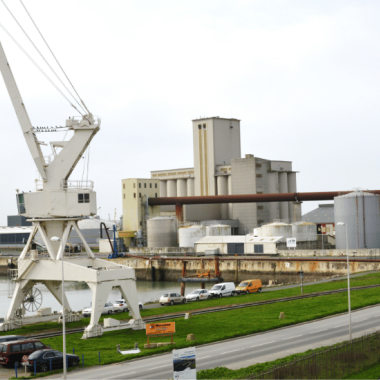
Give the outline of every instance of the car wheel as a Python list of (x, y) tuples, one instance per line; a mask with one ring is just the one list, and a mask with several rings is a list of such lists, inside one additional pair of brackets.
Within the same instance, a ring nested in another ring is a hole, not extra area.
[(73, 359), (72, 366), (74, 367), (79, 365), (79, 360), (75, 359), (74, 361)]
[(207, 298), (209, 301), (211, 298), (210, 294)]
[(199, 301), (199, 297), (198, 298), (197, 296), (196, 301)]
[(128, 308), (124, 308), (123, 311), (123, 312), (127, 312), (128, 310)]
[(108, 310), (108, 315), (109, 315), (113, 312), (111, 310)]
[(186, 303), (186, 299), (183, 299), (182, 302), (183, 304)]
[(171, 307), (172, 306), (174, 305), (174, 301), (172, 299), (170, 302)]
[(221, 292), (219, 295), (219, 298), (223, 297), (222, 296)]
[(141, 305), (139, 305), (139, 310), (142, 310), (143, 308), (143, 306)]
[(41, 372), (46, 372), (48, 369), (48, 367), (46, 363), (42, 363), (40, 366)]
[(262, 288), (259, 288), (258, 291), (259, 294), (262, 290)]
[(164, 303), (161, 303), (161, 306), (164, 306)]

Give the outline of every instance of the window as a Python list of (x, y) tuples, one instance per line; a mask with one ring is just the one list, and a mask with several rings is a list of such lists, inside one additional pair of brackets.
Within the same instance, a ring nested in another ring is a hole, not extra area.
[(53, 357), (55, 356), (54, 352), (47, 352), (43, 357), (44, 359), (48, 359)]
[(202, 125), (200, 123), (198, 126), (198, 129), (201, 129), (202, 127)]
[(123, 184), (123, 189), (125, 189), (125, 184)]
[(123, 194), (123, 199), (125, 199), (125, 194)]
[(264, 220), (258, 220), (258, 224), (261, 225), (265, 224), (264, 223)]
[(141, 193), (139, 193), (139, 198), (141, 198)]
[(23, 343), (21, 347), (22, 347), (22, 351), (27, 351), (34, 350), (34, 344), (30, 342), (26, 343)]
[(152, 183), (150, 183), (150, 188), (152, 188)]
[(263, 192), (259, 192), (258, 190), (257, 194), (263, 194)]
[(90, 201), (90, 194), (86, 193), (82, 194), (78, 194), (78, 203), (89, 203)]
[(144, 188), (146, 188), (146, 183), (144, 183)]
[(203, 129), (206, 129), (206, 124), (203, 124)]
[(20, 344), (16, 344), (11, 346), (11, 350), (9, 351), (14, 352), (19, 352), (21, 350), (21, 346)]
[(136, 193), (133, 193), (134, 198), (136, 198)]
[(40, 349), (45, 347), (43, 343), (39, 342), (35, 342), (35, 347), (36, 349)]
[(7, 352), (7, 345), (0, 345), (0, 352)]
[(155, 193), (155, 198), (157, 198), (157, 193)]
[(157, 188), (157, 183), (155, 183), (155, 188)]
[(142, 226), (142, 222), (140, 220), (140, 226)]
[(263, 166), (259, 163), (256, 163), (256, 168), (260, 168)]
[(262, 174), (256, 174), (256, 178), (262, 178)]
[(264, 206), (257, 206), (258, 211), (259, 210), (263, 210), (264, 208)]
[(141, 183), (139, 183), (139, 188), (141, 188)]
[(254, 247), (254, 253), (263, 253), (263, 245), (261, 244), (255, 244)]
[(133, 188), (137, 187), (136, 186), (135, 182), (134, 184), (133, 182)]

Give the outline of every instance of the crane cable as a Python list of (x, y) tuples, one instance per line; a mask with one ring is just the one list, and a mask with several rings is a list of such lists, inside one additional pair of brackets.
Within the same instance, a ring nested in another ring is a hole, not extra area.
[(28, 11), (22, 0), (20, 0), (21, 3), (32, 22), (43, 40), (54, 58), (58, 65), (61, 69), (66, 78), (77, 95), (84, 107), (90, 115), (90, 112), (86, 106), (84, 102), (73, 85), (69, 78), (56, 57), (45, 39), (34, 21), (32, 17)]
[(35, 44), (13, 14), (6, 4), (4, 0), (1, 0), (2, 3), (19, 27), (42, 58), (56, 77), (61, 83), (74, 100), (82, 109), (85, 113), (86, 111), (83, 107), (74, 96), (67, 87), (49, 63)]
[(45, 77), (68, 102), (74, 109), (83, 116), (84, 116), (81, 111), (79, 111), (75, 105), (73, 105), (69, 98), (65, 95), (62, 91), (51, 79), (44, 71), (31, 57), (25, 50), (8, 31), (0, 22), (0, 26), (6, 33), (14, 42), (20, 49), (30, 60), (36, 67)]

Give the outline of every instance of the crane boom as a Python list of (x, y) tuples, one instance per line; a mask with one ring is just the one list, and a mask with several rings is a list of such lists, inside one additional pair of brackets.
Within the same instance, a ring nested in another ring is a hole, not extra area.
[(33, 130), (33, 128), (18, 88), (0, 41), (0, 69), (10, 97), (23, 133), (25, 139), (34, 161), (39, 172), (43, 180), (46, 181), (47, 179), (45, 168), (45, 162), (42, 151), (40, 147), (40, 144)]

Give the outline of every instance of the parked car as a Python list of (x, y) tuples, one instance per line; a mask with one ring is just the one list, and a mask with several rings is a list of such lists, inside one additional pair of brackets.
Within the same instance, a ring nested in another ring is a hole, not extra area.
[(207, 289), (198, 289), (193, 291), (186, 296), (186, 301), (195, 301), (211, 299), (213, 297)]
[[(50, 361), (52, 370), (56, 369), (63, 368), (63, 355), (60, 351), (49, 349), (45, 349), (36, 351), (29, 355), (28, 360), (26, 363), (26, 366), (29, 371), (34, 371), (34, 366), (36, 362), (36, 371), (41, 372), (45, 372), (50, 370)], [(70, 354), (66, 354), (69, 368), (71, 366), (77, 366), (80, 362), (80, 358), (76, 355)]]
[[(110, 302), (106, 302), (106, 303), (101, 314), (112, 314), (114, 311), (114, 305)], [(85, 317), (89, 317), (91, 314), (92, 308), (92, 304), (91, 302), (90, 307), (86, 308), (82, 311), (82, 313)]]
[(27, 339), (23, 336), (17, 335), (7, 335), (5, 336), (0, 336), (0, 343), (5, 342), (12, 341), (23, 340)]
[(220, 283), (213, 286), (210, 291), (210, 292), (212, 296), (213, 297), (234, 296), (236, 294), (235, 289), (235, 284), (232, 282), (228, 282), (224, 283)]
[(44, 345), (43, 343), (38, 340), (32, 339), (26, 339), (22, 340), (14, 341), (0, 343), (0, 364), (6, 365), (14, 367), (15, 365), (19, 366), (21, 362), (22, 357), (26, 355), (27, 356), (38, 350), (44, 349), (48, 349), (49, 347)]
[(251, 280), (246, 280), (242, 282), (237, 286), (235, 290), (237, 294), (241, 294), (244, 293), (246, 294), (256, 292), (261, 292), (262, 288), (262, 283), (260, 279), (255, 279)]
[(186, 299), (184, 297), (177, 293), (164, 293), (160, 298), (159, 302), (162, 306), (165, 305), (173, 305), (176, 303), (185, 303), (186, 301)]
[[(129, 307), (125, 300), (123, 299), (119, 299), (121, 300), (116, 300), (113, 305), (114, 307), (114, 311), (116, 312), (121, 311), (125, 312), (129, 311)], [(140, 311), (142, 308), (143, 310), (143, 303), (139, 301), (138, 303)]]

